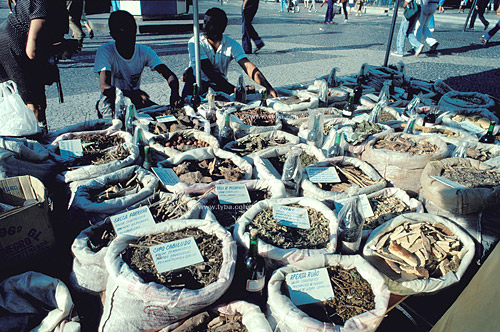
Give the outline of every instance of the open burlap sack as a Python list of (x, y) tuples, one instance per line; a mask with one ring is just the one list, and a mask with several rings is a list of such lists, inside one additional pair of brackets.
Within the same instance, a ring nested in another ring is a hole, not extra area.
[(152, 136), (149, 140), (149, 146), (153, 149), (162, 154), (166, 156), (166, 158), (185, 152), (178, 149), (171, 148), (158, 143), (158, 139), (163, 138), (169, 140), (175, 135), (181, 135), (184, 137), (192, 137), (200, 141), (208, 143), (212, 147), (219, 148), (219, 144), (218, 139), (213, 136), (207, 133), (192, 129), (190, 130), (183, 130), (177, 131), (162, 135)]
[(454, 90), (446, 93), (439, 99), (438, 105), (446, 110), (454, 112), (458, 110), (480, 109), (484, 109), (493, 110), (495, 105), (495, 101), (488, 95), (476, 92), (463, 92)]
[[(319, 103), (318, 97), (313, 94), (306, 91), (292, 91), (284, 89), (278, 89), (278, 93), (284, 97), (276, 98), (272, 98), (268, 99), (268, 106), (272, 108), (278, 112), (286, 112), (301, 111), (309, 109), (317, 108)], [(297, 103), (287, 104), (280, 100), (290, 97), (295, 97), (301, 101)]]
[(431, 176), (440, 176), (445, 168), (450, 167), (468, 167), (480, 170), (490, 170), (492, 167), (475, 160), (467, 158), (449, 158), (438, 161), (430, 162), (425, 168), (422, 173), (421, 179), (422, 189), (427, 199), (431, 201), (439, 207), (455, 214), (468, 214), (478, 212), (490, 206), (496, 205), (500, 200), (500, 186), (496, 186), (492, 188), (473, 188), (459, 189), (446, 185), (435, 179)]
[(337, 244), (337, 236), (338, 222), (336, 217), (332, 210), (327, 207), (326, 205), (315, 199), (304, 197), (295, 197), (291, 198), (270, 199), (258, 202), (254, 205), (244, 214), (240, 218), (236, 224), (233, 231), (233, 236), (238, 243), (247, 249), (249, 245), (249, 232), (245, 229), (253, 220), (257, 214), (266, 209), (279, 205), (283, 205), (298, 204), (304, 207), (310, 207), (320, 212), (329, 222), (329, 240), (326, 247), (321, 249), (299, 249), (295, 248), (289, 249), (283, 249), (267, 243), (259, 239), (258, 250), (260, 255), (266, 259), (270, 259), (282, 265), (296, 262), (306, 257), (321, 254), (330, 254), (335, 252)]
[[(364, 259), (358, 255), (316, 255), (280, 268), (273, 273), (268, 284), (268, 315), (273, 331), (282, 332), (298, 332), (311, 331), (334, 332), (348, 332), (375, 331), (380, 324), (385, 315), (388, 305), (390, 293), (381, 274)], [(358, 272), (370, 285), (374, 296), (375, 308), (360, 315), (351, 318), (346, 321), (345, 325), (341, 326), (319, 321), (309, 316), (299, 309), (282, 291), (286, 279), (286, 275), (290, 273), (321, 268), (329, 266), (340, 266), (345, 269), (350, 269), (355, 268)]]
[[(106, 290), (107, 295), (104, 306), (104, 310), (98, 331), (106, 332), (117, 331), (117, 332), (153, 329), (160, 329), (188, 316), (197, 311), (214, 303), (227, 290), (231, 283), (234, 275), (236, 260), (236, 245), (230, 234), (217, 223), (208, 220), (187, 219), (183, 220), (175, 220), (165, 223), (161, 223), (149, 228), (136, 231), (130, 235), (120, 235), (111, 243), (105, 258), (105, 262), (109, 275)], [(128, 245), (142, 236), (151, 235), (166, 232), (180, 232), (187, 228), (197, 228), (208, 234), (215, 234), (222, 242), (222, 251), (223, 261), (218, 280), (201, 289), (193, 290), (185, 288), (172, 290), (161, 284), (153, 282), (146, 282), (133, 271), (121, 258), (121, 253)]]
[(99, 119), (95, 120), (91, 120), (71, 125), (58, 130), (53, 132), (49, 132), (46, 138), (43, 139), (46, 144), (50, 144), (61, 135), (72, 132), (85, 132), (92, 131), (90, 132), (103, 131), (107, 131), (111, 132), (118, 131), (122, 128), (123, 125), (120, 119)]
[[(475, 254), (475, 246), (471, 237), (459, 226), (448, 219), (443, 217), (425, 213), (408, 213), (399, 216), (377, 227), (370, 235), (363, 249), (363, 256), (376, 268), (382, 273), (391, 293), (399, 295), (408, 295), (432, 293), (445, 288), (459, 281), (465, 273)], [(464, 254), (460, 262), (457, 272), (448, 272), (444, 276), (439, 278), (419, 279), (408, 281), (397, 274), (385, 263), (383, 259), (374, 254), (375, 246), (380, 238), (387, 233), (392, 231), (400, 225), (407, 222), (412, 223), (419, 223), (423, 222), (431, 224), (440, 223), (448, 228), (453, 234), (457, 236), (462, 244), (462, 250)]]
[[(379, 172), (381, 176), (394, 186), (414, 194), (418, 193), (420, 186), (420, 177), (424, 168), (431, 161), (445, 159), (449, 154), (448, 147), (444, 141), (437, 137), (404, 134), (400, 133), (395, 133), (375, 138), (368, 142), (362, 155), (362, 160), (368, 163), (372, 166)], [(418, 143), (425, 141), (436, 146), (437, 152), (420, 155), (411, 155), (408, 153), (392, 151), (384, 149), (376, 149), (374, 146), (377, 141), (386, 138), (400, 136), (404, 138), (408, 138)]]
[[(227, 110), (230, 114), (230, 125), (234, 132), (243, 135), (253, 134), (277, 130), (281, 130), (282, 126), (281, 118), (277, 112), (270, 107), (254, 106), (244, 106), (242, 107), (233, 107)], [(247, 124), (234, 113), (239, 111), (248, 110), (252, 109), (260, 109), (266, 111), (268, 114), (267, 119), (268, 121), (270, 116), (275, 118), (274, 125), (264, 126), (251, 125)], [(216, 113), (217, 119), (217, 124), (218, 128), (222, 128), (224, 124), (225, 120), (225, 113), (219, 111)]]
[[(480, 135), (484, 133), (489, 129), (490, 121), (494, 121), (497, 125), (495, 129), (494, 128), (494, 133), (498, 132), (498, 126), (499, 120), (497, 116), (489, 110), (485, 109), (475, 109), (471, 110), (465, 109), (459, 109), (454, 112), (449, 112), (438, 118), (444, 125), (464, 130), (468, 132), (472, 135)], [(463, 116), (472, 115), (479, 115), (485, 119), (480, 119), (480, 121), (474, 124), (478, 127), (483, 129), (483, 131), (479, 133), (476, 133), (472, 131), (469, 131), (467, 127), (463, 126), (465, 122), (458, 122), (453, 118), (457, 115), (465, 115)]]

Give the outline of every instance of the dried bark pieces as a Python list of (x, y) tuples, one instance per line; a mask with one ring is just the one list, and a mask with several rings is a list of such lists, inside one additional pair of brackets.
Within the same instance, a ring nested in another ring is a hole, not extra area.
[(435, 153), (439, 151), (437, 145), (431, 144), (426, 140), (421, 141), (417, 142), (410, 138), (404, 138), (400, 136), (392, 136), (377, 141), (373, 146), (377, 149), (385, 149), (397, 152), (404, 153), (408, 153), (411, 155), (421, 155), (431, 153)]
[(245, 172), (238, 167), (229, 159), (221, 159), (217, 157), (210, 159), (206, 159), (199, 162), (198, 160), (187, 160), (172, 168), (181, 181), (191, 185), (197, 183), (209, 183), (221, 179), (227, 179), (231, 181), (237, 181), (243, 179)]

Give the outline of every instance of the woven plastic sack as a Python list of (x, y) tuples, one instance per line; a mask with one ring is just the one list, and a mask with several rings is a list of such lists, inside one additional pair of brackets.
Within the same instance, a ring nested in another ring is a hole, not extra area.
[[(164, 161), (158, 163), (158, 167), (171, 168), (178, 165), (184, 161), (189, 160), (195, 160), (200, 161), (217, 157), (223, 159), (229, 159), (238, 167), (245, 172), (245, 174), (242, 180), (249, 180), (252, 176), (252, 166), (245, 160), (239, 157), (233, 153), (222, 150), (223, 149), (208, 147), (210, 148), (200, 148), (192, 151), (188, 151), (171, 157)], [(174, 185), (165, 185), (166, 189), (171, 192), (183, 192), (187, 187), (200, 188), (210, 185), (211, 184), (199, 183), (191, 185), (181, 182)], [(222, 179), (214, 182), (219, 183), (231, 182), (229, 181), (230, 180)]]
[[(90, 180), (82, 183), (75, 189), (70, 200), (69, 213), (75, 220), (98, 222), (109, 216), (121, 211), (151, 195), (158, 186), (159, 181), (155, 175), (148, 171), (138, 166), (130, 166), (116, 171)], [(107, 184), (114, 184), (131, 179), (135, 174), (143, 187), (136, 193), (106, 200), (100, 203), (90, 200), (90, 193), (99, 190), (104, 190)]]
[[(387, 183), (377, 172), (375, 169), (365, 162), (355, 158), (349, 157), (337, 157), (333, 158), (328, 158), (310, 166), (323, 167), (329, 167), (333, 165), (353, 165), (359, 169), (373, 181), (375, 181), (375, 183), (357, 190), (357, 194), (369, 194), (380, 190), (386, 187)], [(336, 200), (347, 198), (349, 193), (345, 192), (340, 192), (326, 191), (321, 189), (315, 184), (310, 181), (306, 169), (303, 171), (303, 179), (301, 185), (303, 196), (310, 197), (323, 201), (325, 201), (329, 204)]]
[[(385, 315), (388, 305), (390, 293), (380, 273), (359, 255), (317, 255), (283, 267), (274, 272), (268, 284), (268, 315), (273, 331), (280, 332), (299, 332), (310, 331), (333, 332), (352, 332), (373, 331), (378, 327)], [(300, 271), (315, 269), (331, 266), (337, 266), (339, 265), (345, 269), (357, 268), (358, 273), (370, 284), (374, 296), (375, 308), (358, 316), (353, 317), (346, 321), (345, 325), (341, 326), (319, 321), (307, 315), (293, 304), (289, 297), (283, 294), (282, 291), (287, 274)]]
[(450, 146), (450, 153), (461, 141), (467, 141), (471, 143), (478, 139), (470, 133), (457, 127), (451, 127), (443, 125), (436, 125), (429, 128), (430, 132), (426, 132), (421, 130), (417, 130), (421, 136), (431, 136), (438, 137)]
[(249, 245), (249, 232), (246, 231), (246, 227), (251, 223), (257, 214), (264, 210), (277, 205), (283, 205), (298, 204), (305, 207), (310, 207), (320, 212), (329, 222), (329, 240), (327, 246), (321, 249), (283, 249), (266, 243), (259, 239), (258, 249), (259, 255), (267, 259), (270, 259), (282, 265), (296, 262), (306, 257), (321, 254), (330, 254), (335, 252), (337, 244), (337, 236), (338, 222), (334, 213), (326, 205), (315, 199), (304, 197), (295, 197), (291, 198), (270, 199), (259, 202), (254, 205), (244, 214), (240, 218), (236, 224), (233, 231), (233, 236), (238, 243), (247, 249)]
[(441, 97), (437, 105), (450, 111), (469, 109), (483, 109), (494, 110), (495, 102), (490, 96), (476, 92), (462, 92), (453, 90), (453, 91), (448, 92)]
[[(244, 106), (240, 108), (231, 107), (227, 111), (230, 115), (230, 125), (235, 133), (240, 133), (244, 135), (260, 133), (269, 131), (280, 130), (282, 127), (282, 123), (281, 119), (279, 115), (276, 111), (269, 107), (253, 106)], [(233, 113), (240, 111), (254, 109), (254, 108), (263, 110), (267, 112), (270, 116), (274, 116), (275, 120), (274, 125), (264, 126), (249, 125), (243, 122), (244, 121)], [(225, 113), (219, 111), (216, 113), (217, 117), (217, 124), (218, 128), (222, 128), (224, 124), (225, 118)]]
[(455, 214), (469, 214), (478, 212), (490, 206), (496, 205), (500, 200), (500, 186), (496, 186), (492, 188), (475, 188), (457, 189), (444, 184), (435, 179), (431, 176), (440, 176), (445, 168), (457, 166), (460, 167), (468, 167), (481, 170), (489, 170), (493, 168), (476, 160), (465, 158), (448, 158), (438, 161), (430, 162), (423, 171), (421, 177), (422, 190), (425, 194), (426, 198), (439, 207)]
[(16, 137), (33, 135), (39, 133), (40, 129), (33, 111), (27, 107), (18, 92), (16, 83), (10, 80), (6, 82), (0, 83), (0, 117), (2, 121), (0, 124), (0, 136), (14, 136)]
[[(272, 179), (281, 180), (282, 176), (283, 170), (276, 170), (268, 159), (274, 157), (279, 157), (286, 154), (290, 151), (294, 149), (300, 149), (304, 153), (309, 156), (315, 157), (319, 161), (324, 160), (325, 156), (321, 150), (311, 145), (303, 144), (298, 144), (291, 146), (283, 146), (271, 147), (261, 151), (257, 152), (254, 161), (255, 172), (254, 177), (261, 179)], [(303, 164), (302, 167), (306, 167)]]
[[(475, 246), (473, 241), (467, 233), (460, 227), (448, 219), (443, 217), (425, 213), (408, 213), (399, 216), (381, 225), (372, 232), (363, 249), (363, 256), (382, 273), (391, 293), (399, 295), (408, 295), (432, 293), (452, 285), (460, 280), (466, 271), (475, 254)], [(431, 224), (440, 223), (449, 228), (452, 233), (457, 236), (463, 245), (462, 249), (465, 253), (461, 261), (456, 273), (449, 272), (441, 278), (419, 279), (408, 281), (398, 281), (399, 276), (388, 267), (384, 261), (373, 253), (373, 249), (380, 237), (406, 222), (415, 223), (425, 222)]]
[[(378, 137), (368, 142), (362, 155), (362, 160), (368, 163), (379, 172), (381, 176), (394, 186), (402, 189), (411, 193), (418, 193), (420, 186), (420, 177), (424, 168), (430, 161), (439, 160), (445, 158), (449, 155), (448, 145), (438, 137), (434, 137), (396, 133)], [(416, 142), (426, 141), (431, 144), (436, 145), (438, 150), (434, 153), (419, 155), (411, 155), (408, 153), (397, 152), (384, 149), (377, 149), (373, 147), (377, 141), (385, 138), (394, 137), (400, 135), (404, 138), (409, 138)]]
[[(491, 157), (485, 161), (483, 161), (484, 164), (491, 167), (500, 168), (500, 145), (480, 143), (472, 140), (468, 140), (467, 143), (467, 148), (469, 149), (473, 149), (485, 152), (491, 154)], [(469, 159), (472, 156), (468, 156)]]
[[(209, 121), (205, 118), (197, 115), (192, 107), (186, 104), (183, 108), (184, 111), (187, 116), (193, 119), (196, 119), (200, 121), (203, 127), (203, 132), (210, 134), (211, 130), (211, 126)], [(155, 117), (167, 113), (169, 107), (166, 105), (155, 105), (150, 107), (144, 108), (137, 110), (137, 114), (138, 114), (140, 118), (140, 114), (146, 114), (152, 117)], [(145, 125), (145, 130), (151, 135), (155, 135), (149, 131), (149, 127), (147, 126), (151, 123), (155, 123), (155, 121), (147, 120), (143, 118), (139, 119), (139, 123)]]
[[(230, 142), (223, 147), (225, 151), (226, 150), (234, 153), (240, 155), (235, 151), (231, 150), (236, 147), (238, 142), (240, 142), (243, 140), (252, 140), (259, 137), (265, 140), (280, 139), (287, 139), (287, 145), (291, 145), (298, 144), (301, 140), (296, 136), (291, 134), (280, 130), (274, 131), (269, 131), (256, 134), (247, 135), (242, 138), (238, 139), (235, 141)], [(256, 155), (261, 150), (257, 150), (253, 152), (241, 157), (246, 160), (251, 164), (253, 164), (253, 161)]]
[(53, 132), (49, 132), (47, 136), (43, 138), (46, 144), (50, 144), (61, 135), (72, 132), (85, 132), (89, 131), (93, 132), (100, 131), (106, 131), (110, 132), (119, 131), (123, 125), (120, 119), (98, 119), (96, 120), (91, 120), (71, 125), (68, 126)]
[[(276, 98), (272, 98), (268, 99), (268, 106), (272, 108), (278, 112), (287, 112), (300, 111), (317, 108), (319, 104), (319, 98), (313, 94), (306, 91), (292, 91), (281, 89), (277, 89), (279, 95), (285, 97)], [(289, 105), (281, 101), (290, 97), (295, 97), (301, 100), (299, 103)]]
[(31, 331), (46, 332), (80, 332), (80, 324), (76, 321), (71, 321), (71, 316), (74, 306), (69, 290), (63, 282), (59, 280), (37, 272), (30, 271), (4, 280), (0, 284), (0, 307), (3, 311), (0, 315), (0, 326), (3, 332), (12, 332), (27, 331), (28, 326), (26, 326), (29, 318), (35, 315), (43, 316), (40, 324)]
[[(105, 262), (109, 275), (105, 293), (110, 294), (106, 297), (103, 313), (98, 331), (107, 332), (115, 331), (120, 332), (162, 328), (190, 315), (195, 312), (214, 303), (219, 297), (223, 295), (230, 285), (234, 275), (237, 254), (236, 245), (230, 234), (217, 223), (205, 220), (188, 219), (184, 220), (175, 220), (159, 224), (147, 229), (139, 230), (128, 236), (121, 235), (112, 242), (105, 257)], [(215, 234), (222, 242), (222, 251), (223, 261), (217, 281), (203, 288), (196, 290), (191, 290), (186, 288), (171, 290), (163, 285), (152, 282), (146, 283), (122, 260), (121, 253), (128, 245), (140, 237), (159, 233), (181, 231), (187, 228), (197, 228), (209, 234)]]
[[(104, 259), (109, 246), (104, 247), (96, 252), (90, 249), (88, 243), (90, 236), (105, 223), (110, 221), (106, 219), (94, 225), (90, 226), (82, 231), (75, 239), (71, 247), (74, 258), (73, 263), (73, 269), (70, 275), (70, 280), (71, 286), (82, 291), (93, 294), (105, 291), (108, 274), (105, 266)], [(208, 214), (201, 215), (208, 210), (203, 208), (195, 200), (188, 203), (190, 210), (178, 219), (204, 219)], [(131, 206), (128, 210), (132, 210), (141, 206), (147, 205), (147, 199)], [(160, 192), (160, 201), (165, 200), (174, 195), (168, 193)], [(121, 211), (115, 214), (118, 214), (126, 211)]]
[(153, 149), (168, 157), (179, 154), (186, 151), (180, 151), (180, 150), (165, 146), (157, 142), (159, 138), (163, 138), (169, 140), (173, 136), (177, 134), (186, 137), (192, 137), (200, 141), (208, 143), (212, 147), (219, 148), (219, 143), (217, 139), (213, 136), (204, 132), (196, 130), (180, 130), (182, 131), (177, 131), (166, 134), (154, 136), (149, 140), (149, 146)]

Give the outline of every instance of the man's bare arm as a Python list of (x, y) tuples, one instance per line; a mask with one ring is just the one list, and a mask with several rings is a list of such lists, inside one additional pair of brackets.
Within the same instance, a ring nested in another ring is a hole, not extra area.
[(266, 88), (267, 93), (272, 96), (274, 97), (278, 97), (278, 94), (267, 80), (260, 70), (251, 62), (246, 58), (244, 58), (240, 60), (239, 59), (238, 63), (251, 79), (255, 81), (258, 84)]

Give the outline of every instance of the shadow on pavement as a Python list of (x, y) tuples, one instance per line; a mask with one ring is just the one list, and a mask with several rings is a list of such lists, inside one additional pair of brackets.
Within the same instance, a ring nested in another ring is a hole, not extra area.
[(494, 42), (490, 43), (489, 42), (487, 46), (485, 46), (479, 43), (479, 39), (477, 44), (471, 44), (467, 46), (456, 47), (456, 48), (439, 49), (438, 52), (443, 55), (450, 55), (469, 52), (470, 51), (475, 50), (492, 47), (500, 45), (500, 42)]
[[(453, 88), (459, 91), (463, 91), (478, 92), (488, 94), (496, 98), (500, 98), (500, 69), (495, 69), (473, 74), (450, 77), (443, 81)], [(497, 66), (497, 63), (492, 63), (491, 66)]]

